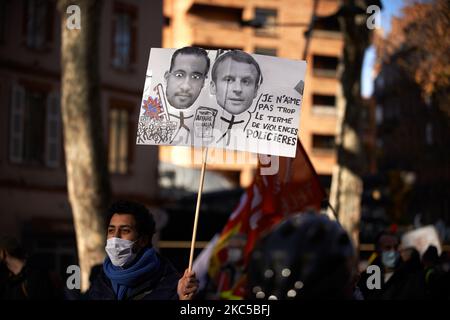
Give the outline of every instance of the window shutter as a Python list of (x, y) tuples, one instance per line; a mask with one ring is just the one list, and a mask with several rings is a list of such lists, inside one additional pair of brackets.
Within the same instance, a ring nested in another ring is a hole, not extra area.
[(137, 35), (138, 37), (137, 31), (138, 33), (136, 25), (135, 27), (136, 21), (130, 21), (130, 31), (131, 35), (130, 46), (130, 62), (131, 64), (135, 64), (137, 61), (137, 44), (138, 46), (137, 39)]
[(13, 85), (12, 90), (11, 104), (10, 133), (9, 156), (11, 162), (16, 163), (22, 163), (23, 147), (24, 116), (25, 102), (25, 92), (24, 88), (17, 85)]
[(117, 15), (114, 15), (112, 26), (111, 35), (111, 60), (113, 65), (115, 66), (116, 65), (116, 61), (115, 63), (117, 53), (116, 50), (116, 40), (117, 34), (116, 36), (117, 31), (117, 27), (116, 25), (118, 20)]
[(47, 96), (46, 114), (46, 163), (47, 167), (54, 168), (59, 167), (60, 163), (61, 131), (60, 101), (60, 95), (54, 92)]

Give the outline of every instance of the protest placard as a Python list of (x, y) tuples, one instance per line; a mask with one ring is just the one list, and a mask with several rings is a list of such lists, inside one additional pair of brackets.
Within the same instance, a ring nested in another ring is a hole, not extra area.
[(177, 49), (151, 48), (137, 132), (136, 144), (196, 146), (201, 147), (211, 147), (290, 157), (295, 157), (306, 66), (307, 62), (252, 54), (237, 50), (205, 50), (193, 47)]
[(421, 256), (423, 255), (430, 245), (435, 246), (437, 249), (440, 255), (442, 250), (438, 233), (436, 229), (433, 225), (428, 225), (430, 226), (425, 226), (408, 232), (403, 235), (401, 240), (402, 247), (407, 248), (412, 247), (418, 250)]

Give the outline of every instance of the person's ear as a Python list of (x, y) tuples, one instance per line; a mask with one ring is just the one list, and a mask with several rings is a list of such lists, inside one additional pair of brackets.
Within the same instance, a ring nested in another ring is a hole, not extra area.
[(205, 76), (202, 83), (202, 89), (204, 87), (207, 80), (207, 75), (205, 75)]
[(167, 84), (168, 79), (170, 74), (169, 71), (166, 71), (164, 75), (164, 78)]
[(149, 236), (145, 235), (145, 236), (140, 237), (138, 241), (138, 244), (140, 248), (142, 248), (146, 247), (150, 244), (151, 238), (150, 240)]
[(214, 82), (212, 80), (210, 83), (210, 92), (212, 95), (216, 95), (216, 87)]

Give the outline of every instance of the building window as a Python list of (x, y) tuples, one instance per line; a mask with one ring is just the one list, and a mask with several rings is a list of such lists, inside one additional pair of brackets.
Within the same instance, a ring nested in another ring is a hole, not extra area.
[(7, 21), (6, 22), (7, 15), (6, 13), (8, 9), (7, 3), (8, 4), (6, 0), (0, 0), (0, 43), (4, 43), (5, 41), (5, 33)]
[(55, 168), (59, 166), (60, 162), (61, 142), (61, 126), (60, 103), (60, 96), (57, 94), (52, 94), (47, 98), (46, 123), (46, 165), (49, 167)]
[(278, 49), (274, 48), (256, 47), (254, 53), (257, 54), (265, 55), (270, 56), (277, 56), (277, 50)]
[(375, 122), (377, 125), (381, 125), (383, 121), (383, 106), (378, 104), (375, 108)]
[(427, 123), (425, 129), (425, 140), (427, 145), (432, 145), (433, 143), (433, 125), (431, 123)]
[(336, 99), (334, 95), (314, 94), (313, 93), (312, 100), (312, 110), (314, 114), (335, 115), (336, 113)]
[(129, 111), (124, 108), (113, 108), (110, 109), (109, 116), (109, 169), (111, 173), (124, 174), (128, 173), (129, 149)]
[(313, 105), (316, 106), (330, 107), (333, 108), (335, 107), (336, 99), (334, 95), (327, 95), (317, 94), (313, 94)]
[(329, 191), (331, 187), (332, 177), (331, 175), (323, 175), (320, 174), (318, 175), (319, 181), (322, 187), (326, 190), (327, 194), (329, 194)]
[(336, 57), (329, 56), (313, 55), (313, 72), (315, 76), (326, 77), (336, 77), (337, 71), (338, 62), (338, 58)]
[(375, 78), (374, 83), (374, 90), (378, 95), (382, 95), (385, 88), (385, 82), (383, 73), (381, 73)]
[(60, 128), (60, 99), (58, 94), (54, 93), (49, 93), (42, 90), (30, 88), (25, 88), (21, 86), (14, 86), (12, 93), (10, 119), (10, 140), (9, 159), (13, 163), (32, 165), (45, 165), (48, 167), (58, 167), (60, 163), (61, 135)]
[(171, 17), (165, 16), (164, 14), (163, 19), (163, 26), (166, 27), (170, 27), (171, 23)]
[(188, 20), (193, 26), (200, 25), (205, 25), (205, 23), (209, 23), (220, 24), (221, 27), (237, 27), (241, 24), (242, 18), (243, 8), (233, 7), (228, 7), (219, 5), (215, 5), (194, 3), (188, 11)]
[(334, 135), (313, 134), (312, 145), (313, 149), (317, 151), (333, 151), (335, 147), (335, 139)]
[(336, 16), (332, 18), (322, 19), (317, 19), (314, 23), (314, 30), (326, 31), (331, 32), (340, 32), (340, 29), (339, 22)]
[(269, 36), (271, 37), (276, 36), (277, 13), (277, 9), (257, 8), (255, 10), (255, 14), (254, 18), (257, 24), (263, 26), (255, 29), (255, 35), (260, 36)]
[(28, 48), (41, 50), (46, 48), (46, 46), (52, 41), (54, 4), (50, 1), (44, 0), (26, 0), (25, 5), (24, 30), (26, 37), (26, 45)]
[(116, 69), (128, 70), (136, 61), (136, 48), (137, 30), (136, 26), (137, 22), (137, 12), (136, 8), (126, 4), (116, 3), (115, 5), (112, 31), (112, 64)]
[[(67, 267), (78, 263), (75, 236), (73, 229), (73, 224), (72, 219), (68, 219), (51, 218), (34, 215), (31, 220), (25, 221), (22, 226), (23, 234), (23, 245), (33, 254), (33, 262), (37, 265), (49, 271), (51, 275), (64, 279), (67, 277)], [(64, 213), (70, 215), (65, 209)]]

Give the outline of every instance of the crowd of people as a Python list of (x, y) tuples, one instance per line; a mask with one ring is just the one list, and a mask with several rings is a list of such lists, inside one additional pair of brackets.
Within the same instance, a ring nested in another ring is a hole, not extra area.
[(75, 294), (63, 288), (54, 285), (47, 272), (33, 266), (21, 245), (14, 239), (4, 236), (0, 241), (0, 262), (4, 267), (0, 284), (0, 298), (5, 299), (76, 299), (99, 300), (190, 300), (198, 290), (198, 281), (193, 272), (186, 269), (182, 277), (170, 262), (156, 251), (152, 244), (152, 238), (155, 231), (155, 222), (153, 217), (144, 205), (128, 201), (120, 201), (113, 204), (108, 210), (107, 217), (105, 250), (107, 255), (102, 265), (93, 267), (90, 278), (90, 287), (85, 294)]
[[(234, 278), (238, 271), (247, 274), (244, 298), (260, 300), (301, 299), (390, 300), (421, 299), (450, 299), (450, 263), (448, 253), (443, 252), (440, 256), (436, 247), (431, 246), (421, 255), (414, 247), (403, 247), (398, 234), (388, 231), (381, 232), (376, 239), (376, 250), (369, 259), (367, 269), (359, 272), (357, 255), (351, 240), (339, 223), (312, 211), (290, 216), (273, 228), (269, 233), (262, 237), (251, 254), (244, 269), (242, 263), (242, 253), (238, 251), (245, 239), (245, 235), (239, 235), (231, 243), (230, 258), (226, 266), (227, 277), (221, 277), (220, 286)], [(36, 266), (18, 241), (10, 237), (0, 237), (0, 300), (55, 299), (120, 300), (185, 300), (200, 299), (212, 296), (199, 291), (199, 282), (194, 272), (187, 269), (181, 276), (170, 261), (159, 253), (152, 245), (152, 237), (155, 231), (155, 223), (151, 214), (144, 205), (128, 201), (120, 201), (113, 204), (108, 210), (105, 240), (106, 257), (103, 264), (94, 268), (90, 278), (90, 288), (85, 293), (76, 295), (69, 293), (67, 289), (57, 285), (48, 272)], [(239, 264), (238, 270), (233, 270), (233, 263)], [(204, 286), (205, 290), (211, 290), (211, 286)], [(218, 297), (227, 299), (226, 294)]]

